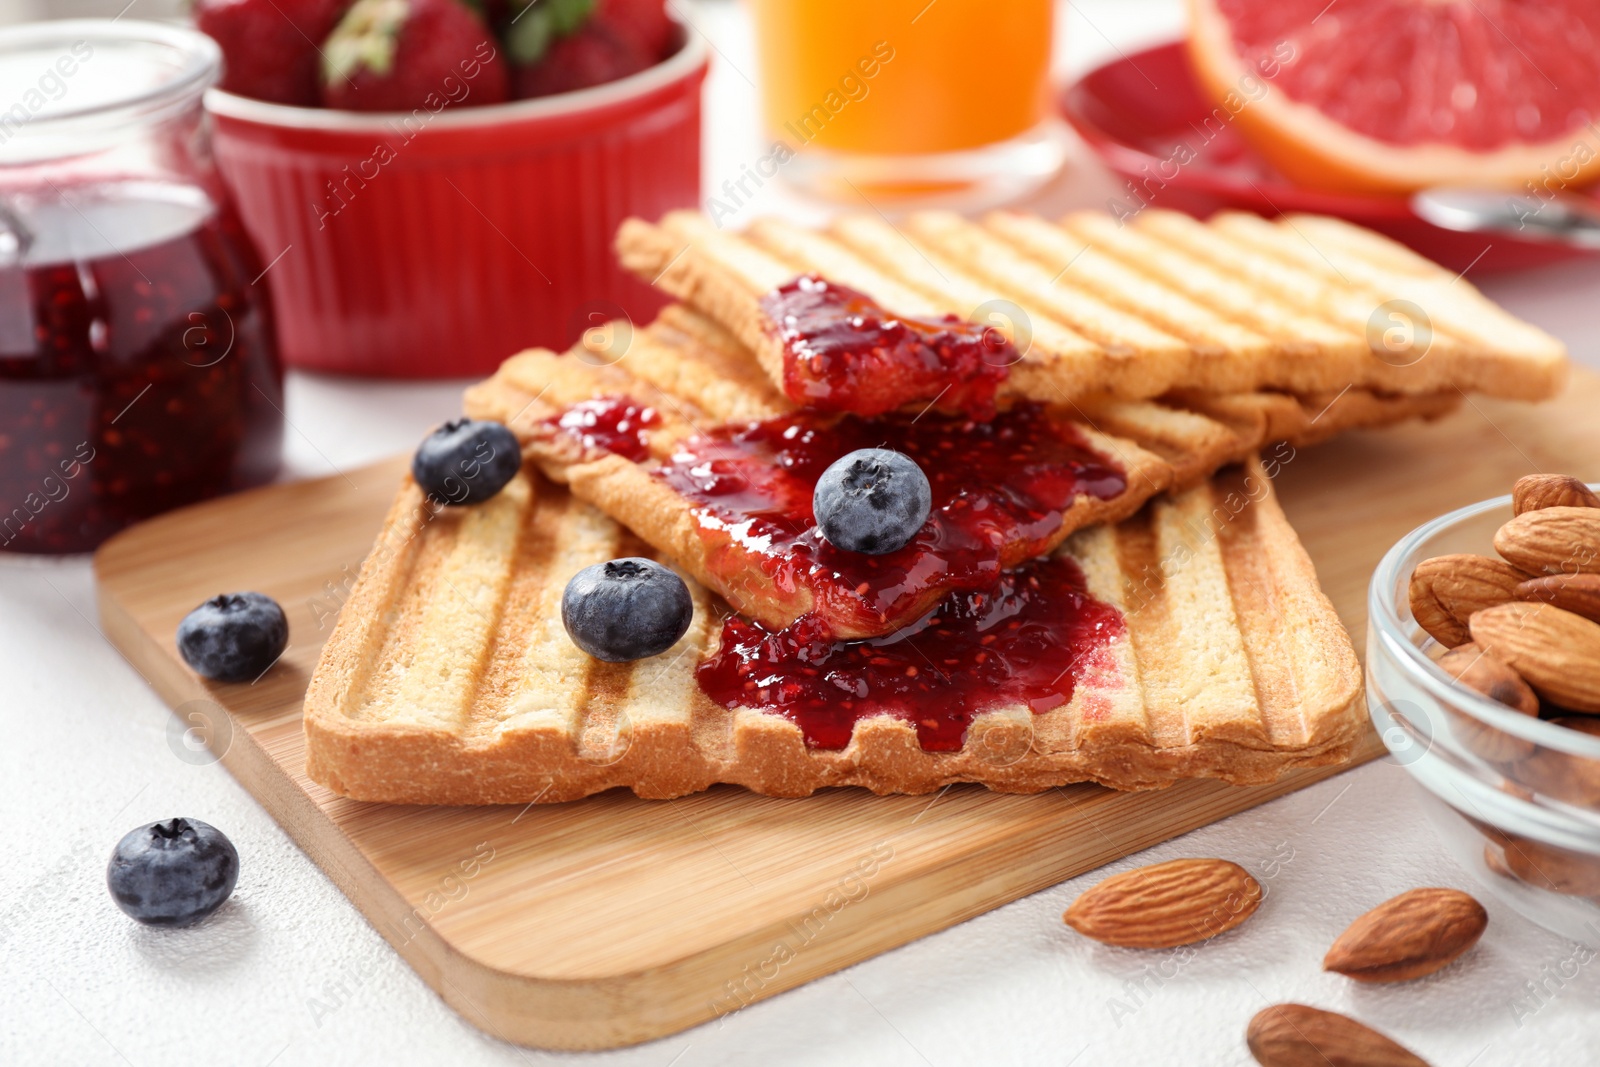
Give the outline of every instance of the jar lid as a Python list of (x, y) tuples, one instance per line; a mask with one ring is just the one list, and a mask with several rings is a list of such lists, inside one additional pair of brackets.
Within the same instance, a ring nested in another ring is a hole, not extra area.
[(0, 163), (31, 162), (94, 151), (187, 106), (220, 77), (221, 51), (209, 37), (182, 27), (135, 20), (97, 19), (47, 21), (0, 30)]

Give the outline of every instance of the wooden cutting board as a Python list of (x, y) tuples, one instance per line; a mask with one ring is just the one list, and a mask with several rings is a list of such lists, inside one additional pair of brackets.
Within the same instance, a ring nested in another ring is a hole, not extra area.
[[(1085, 784), (1030, 797), (1001, 795), (970, 786), (921, 797), (876, 797), (862, 790), (836, 790), (805, 799), (769, 799), (726, 786), (675, 801), (649, 802), (614, 793), (562, 805), (470, 809), (391, 806), (345, 801), (306, 779), (299, 707), (322, 642), (374, 536), (404, 467), (398, 459), (330, 478), (263, 489), (177, 512), (128, 530), (96, 556), (102, 623), (113, 641), (418, 972), (467, 1019), (508, 1041), (554, 1048), (603, 1048), (638, 1042), (706, 1021), (1337, 772), (1318, 768), (1258, 789), (1192, 781), (1158, 793), (1120, 794)], [(1366, 583), (1381, 554), (1408, 529), (1446, 510), (1507, 491), (1515, 477), (1538, 470), (1600, 476), (1600, 378), (1581, 372), (1561, 401), (1533, 408), (1475, 398), (1444, 422), (1349, 436), (1298, 454), (1278, 478), (1280, 496), (1359, 648), (1364, 644)], [(193, 605), (220, 591), (255, 588), (277, 598), (290, 615), (292, 644), (279, 666), (253, 685), (208, 691), (182, 665), (172, 644), (176, 624)], [(1382, 750), (1370, 737), (1362, 758)]]

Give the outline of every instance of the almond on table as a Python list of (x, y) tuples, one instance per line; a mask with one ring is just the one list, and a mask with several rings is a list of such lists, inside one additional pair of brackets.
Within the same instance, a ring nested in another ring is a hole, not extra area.
[(1107, 878), (1079, 896), (1064, 914), (1064, 922), (1082, 935), (1105, 944), (1136, 948), (1171, 948), (1208, 939), (1235, 928), (1255, 913), (1263, 897), (1261, 885), (1239, 865), (1220, 859), (1182, 859), (1142, 867)]
[(1262, 1067), (1429, 1067), (1424, 1060), (1384, 1035), (1344, 1015), (1299, 1004), (1281, 1004), (1264, 1009), (1251, 1019), (1246, 1037), (1251, 1054)]
[(1406, 981), (1431, 974), (1450, 964), (1477, 943), (1487, 925), (1488, 915), (1480, 903), (1468, 894), (1452, 889), (1418, 888), (1392, 898), (1356, 919), (1336, 940), (1325, 955), (1323, 967), (1363, 982), (1382, 983)]

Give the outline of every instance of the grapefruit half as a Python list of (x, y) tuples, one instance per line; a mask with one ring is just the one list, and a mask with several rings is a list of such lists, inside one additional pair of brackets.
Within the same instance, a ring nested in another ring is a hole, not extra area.
[(1503, 187), (1538, 194), (1575, 187), (1600, 177), (1600, 2), (1582, 0), (1192, 0), (1189, 48), (1202, 85), (1261, 155), (1292, 181), (1307, 187), (1355, 192), (1404, 192), (1439, 184)]

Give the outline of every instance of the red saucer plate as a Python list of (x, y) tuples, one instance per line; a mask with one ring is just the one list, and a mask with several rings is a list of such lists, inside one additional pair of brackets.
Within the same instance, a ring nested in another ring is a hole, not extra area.
[(1417, 217), (1403, 197), (1364, 196), (1311, 190), (1289, 183), (1255, 153), (1233, 125), (1215, 121), (1212, 104), (1203, 96), (1181, 40), (1122, 57), (1096, 68), (1059, 92), (1058, 104), (1064, 117), (1109, 167), (1131, 183), (1115, 201), (1132, 213), (1144, 205), (1179, 210), (1204, 218), (1221, 209), (1240, 209), (1270, 216), (1286, 212), (1310, 212), (1336, 216), (1386, 234), (1450, 269), (1476, 273), (1525, 269), (1588, 254), (1567, 247), (1494, 234), (1464, 233), (1442, 229)]

